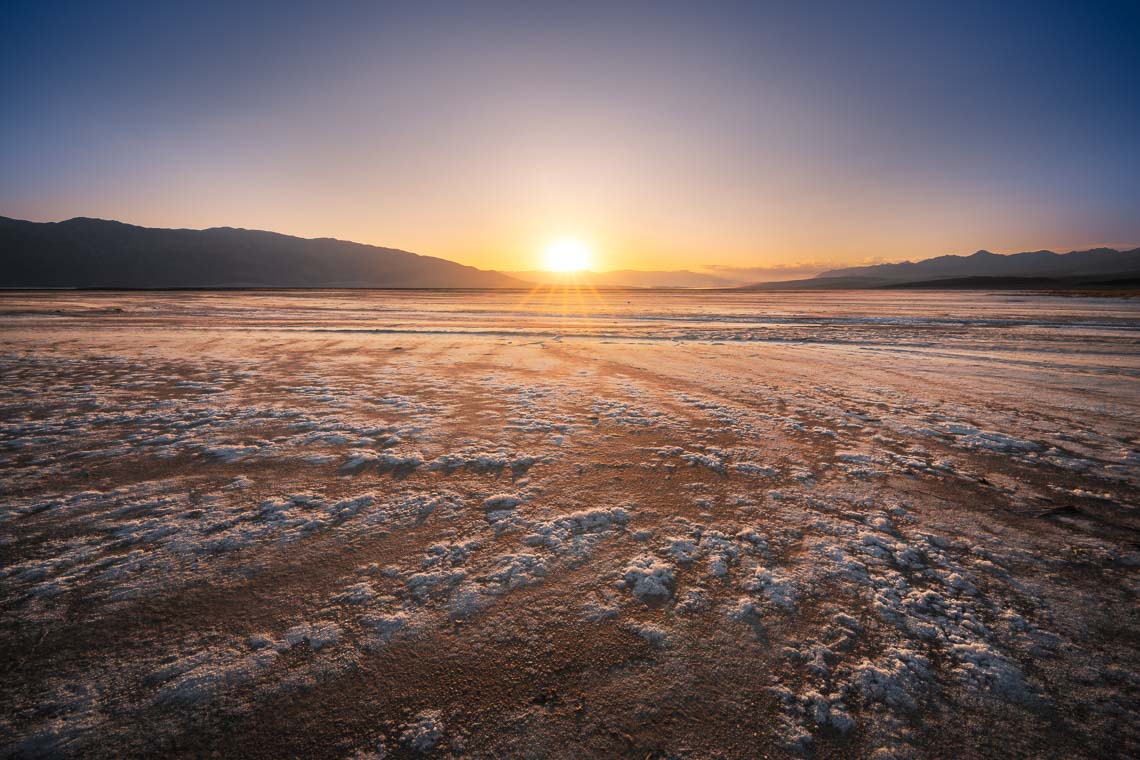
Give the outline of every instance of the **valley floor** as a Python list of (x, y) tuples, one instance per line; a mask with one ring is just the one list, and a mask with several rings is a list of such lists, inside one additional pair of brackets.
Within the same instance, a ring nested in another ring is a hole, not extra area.
[(980, 293), (425, 292), (15, 293), (0, 294), (0, 747), (4, 756), (440, 757), (1136, 757), (1140, 748), (1140, 302)]

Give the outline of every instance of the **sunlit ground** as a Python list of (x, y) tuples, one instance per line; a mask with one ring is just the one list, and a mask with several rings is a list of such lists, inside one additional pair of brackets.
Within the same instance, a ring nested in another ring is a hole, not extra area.
[[(605, 310), (612, 299), (604, 299), (598, 289), (591, 284), (588, 273), (576, 271), (559, 272), (558, 281), (537, 284), (517, 300), (514, 309), (519, 312), (534, 310), (544, 313), (555, 314), (564, 319), (589, 320)], [(566, 326), (574, 326), (575, 322), (571, 321)]]
[(753, 294), (598, 290), (576, 282), (519, 292), (8, 293), (0, 297), (0, 465), (3, 469), (0, 720), (7, 754), (18, 756), (170, 755), (239, 757), (516, 756), (586, 757), (939, 756), (964, 745), (999, 756), (1125, 757), (1139, 742), (1136, 508), (1140, 491), (1140, 304), (1134, 301), (968, 293)]

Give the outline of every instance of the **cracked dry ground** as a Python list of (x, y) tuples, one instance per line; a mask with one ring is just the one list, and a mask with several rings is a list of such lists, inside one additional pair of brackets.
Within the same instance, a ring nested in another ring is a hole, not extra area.
[[(418, 330), (395, 316), (368, 316), (369, 332), (306, 329), (337, 322), (349, 295), (322, 311), (323, 296), (114, 295), (10, 297), (2, 332), (0, 683), (0, 735), (5, 756), (397, 757), (406, 755), (524, 757), (717, 757), (1134, 756), (1140, 751), (1137, 502), (1140, 468), (1137, 314), (1046, 319), (1015, 324), (854, 321), (816, 342), (828, 324), (783, 324), (764, 337), (726, 343), (733, 326), (713, 318), (658, 341), (618, 313), (602, 332), (549, 330), (554, 316), (481, 315), (470, 333), (453, 323), (464, 296), (423, 295), (414, 316), (439, 311), (442, 329)], [(641, 295), (631, 309), (652, 311), (669, 297)], [(929, 298), (929, 313), (955, 307)]]

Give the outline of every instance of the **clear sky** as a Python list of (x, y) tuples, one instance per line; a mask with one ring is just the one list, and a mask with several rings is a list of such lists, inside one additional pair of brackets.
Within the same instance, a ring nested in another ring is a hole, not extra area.
[(0, 214), (42, 221), (93, 215), (156, 227), (242, 226), (308, 236), (332, 236), (436, 255), (487, 268), (534, 269), (553, 238), (576, 237), (593, 249), (595, 269), (789, 265), (798, 262), (856, 263), (988, 250), (1060, 249), (1140, 243), (1140, 2), (934, 2), (612, 3), (412, 3), (51, 2), (5, 2), (3, 43), (0, 47)]

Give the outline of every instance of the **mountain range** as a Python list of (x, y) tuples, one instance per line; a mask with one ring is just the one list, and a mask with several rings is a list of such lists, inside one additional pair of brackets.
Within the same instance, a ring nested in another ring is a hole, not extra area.
[(442, 259), (404, 251), (327, 238), (307, 239), (263, 231), (229, 228), (214, 228), (202, 230), (145, 228), (114, 221), (78, 218), (56, 223), (38, 223), (0, 217), (0, 287), (70, 288), (364, 287), (369, 288), (498, 288), (527, 287), (524, 283), (498, 272), (481, 270)]
[[(0, 288), (314, 288), (337, 287), (388, 288), (522, 288), (583, 282), (596, 287), (664, 288), (739, 288), (747, 275), (795, 276), (795, 269), (719, 269), (715, 272), (622, 270), (571, 275), (531, 271), (506, 273), (477, 269), (440, 258), (330, 238), (305, 239), (272, 232), (223, 227), (201, 230), (148, 228), (107, 220), (78, 218), (56, 223), (40, 223), (0, 217)], [(1061, 254), (1046, 250), (1004, 255), (981, 251), (968, 256), (947, 255), (920, 261), (828, 270), (809, 278), (743, 285), (758, 290), (901, 288), (982, 288), (1135, 287), (1140, 280), (1140, 248), (1125, 251), (1097, 248)]]
[(829, 270), (807, 279), (753, 284), (745, 287), (760, 290), (902, 288), (1041, 288), (1133, 285), (1140, 276), (1140, 248), (1123, 251), (1109, 248), (1097, 248), (1063, 253), (1044, 250), (1002, 255), (982, 250), (968, 256), (946, 255), (915, 262), (906, 262)]
[(947, 255), (919, 261), (839, 269), (820, 273), (817, 278), (864, 276), (882, 277), (894, 280), (919, 280), (944, 277), (982, 276), (1072, 276), (1116, 273), (1140, 268), (1140, 248), (1124, 252), (1108, 248), (1097, 248), (1061, 254), (1045, 250), (1002, 255), (980, 250), (969, 256)]

